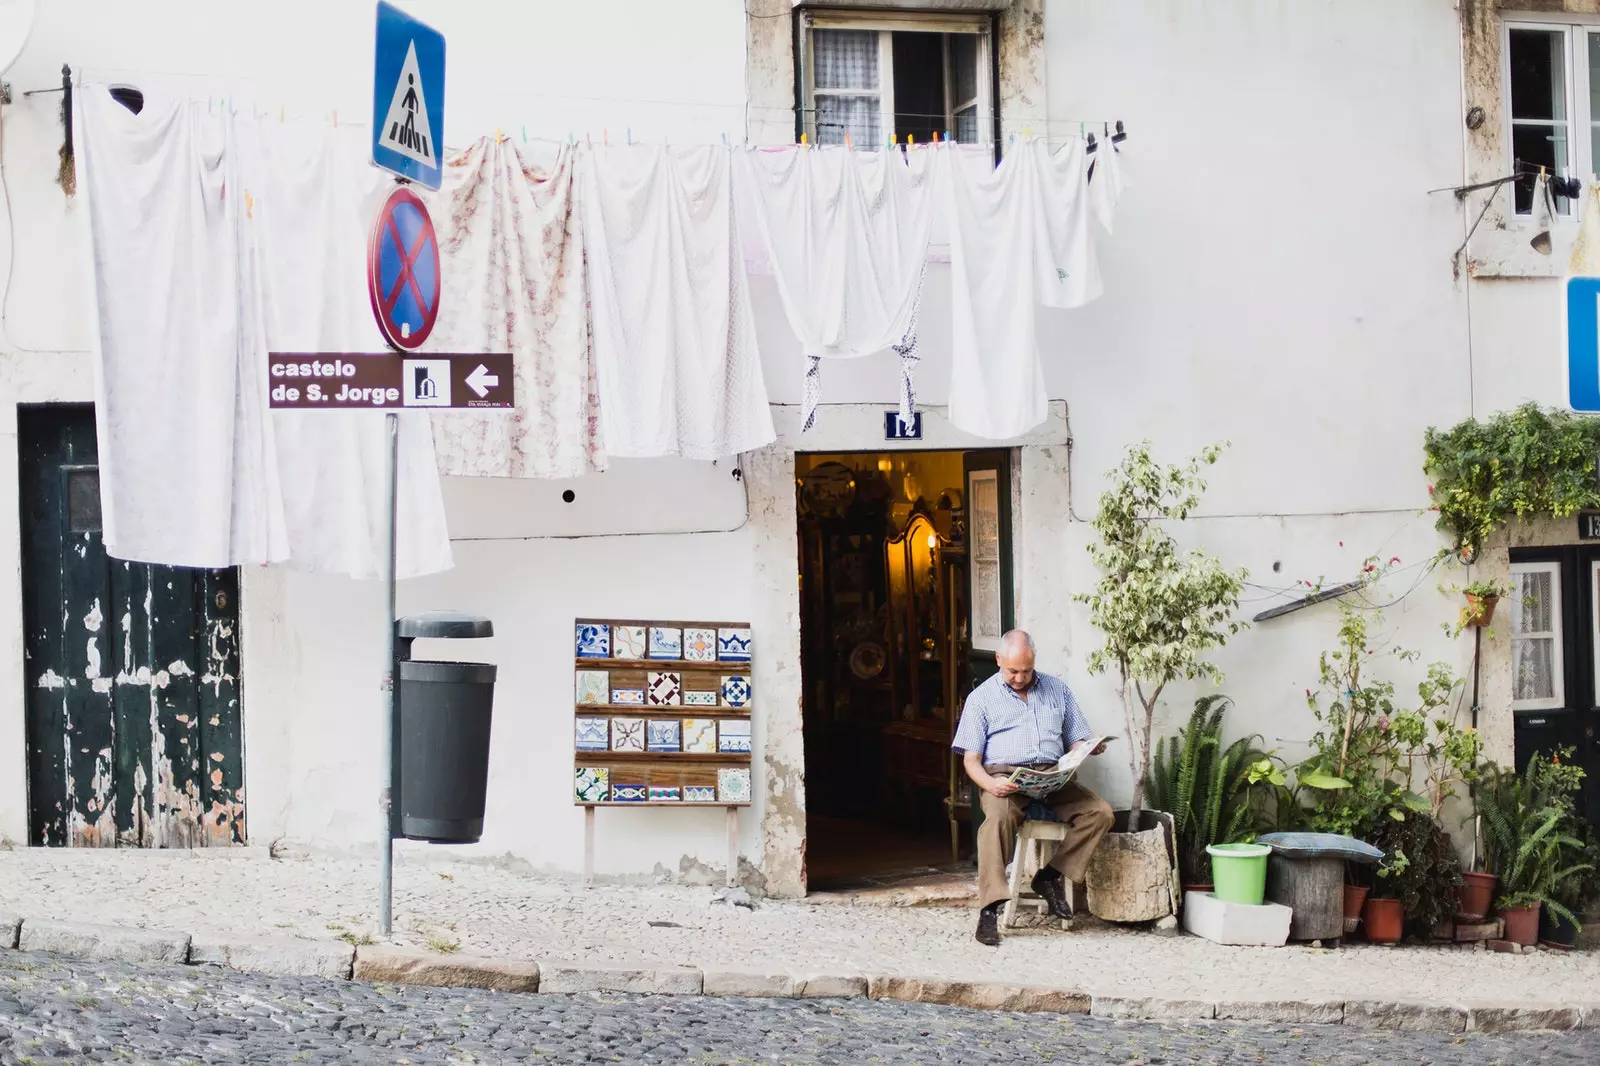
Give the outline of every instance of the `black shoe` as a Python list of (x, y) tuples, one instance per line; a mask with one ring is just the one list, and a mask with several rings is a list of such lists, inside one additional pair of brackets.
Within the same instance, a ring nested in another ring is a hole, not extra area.
[(981, 909), (975, 937), (978, 942), (987, 946), (999, 946), (1001, 939), (998, 930), (998, 907)]
[(1045, 871), (1041, 871), (1033, 877), (1031, 884), (1033, 892), (1047, 902), (1050, 915), (1059, 919), (1070, 920), (1074, 917), (1072, 908), (1066, 894), (1064, 877), (1058, 873), (1049, 877)]

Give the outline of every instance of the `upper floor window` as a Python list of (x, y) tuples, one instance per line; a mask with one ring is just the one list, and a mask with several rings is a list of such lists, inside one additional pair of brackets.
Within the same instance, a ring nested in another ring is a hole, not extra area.
[(935, 133), (969, 143), (992, 142), (992, 47), (989, 18), (985, 15), (951, 15), (887, 12), (867, 14), (808, 11), (801, 13), (800, 94), (804, 131), (815, 144), (843, 144), (846, 136), (863, 147), (884, 145), (891, 138), (930, 141)]
[[(1567, 25), (1554, 22), (1512, 22), (1505, 23), (1503, 82), (1511, 158), (1527, 168), (1543, 167), (1553, 174), (1588, 181), (1600, 166), (1600, 25)], [(1534, 214), (1536, 177), (1524, 174), (1512, 184), (1515, 212), (1519, 215)], [(1553, 194), (1551, 206), (1556, 215), (1571, 216), (1571, 200)]]

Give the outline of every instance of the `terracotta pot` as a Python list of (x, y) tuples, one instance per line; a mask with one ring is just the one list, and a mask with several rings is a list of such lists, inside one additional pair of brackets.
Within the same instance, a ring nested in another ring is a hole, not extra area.
[(1404, 913), (1401, 901), (1394, 899), (1369, 898), (1364, 903), (1363, 918), (1366, 929), (1367, 940), (1375, 944), (1395, 944), (1402, 938)]
[(1505, 927), (1504, 931), (1505, 939), (1523, 946), (1531, 946), (1537, 943), (1541, 908), (1538, 904), (1529, 907), (1503, 908), (1498, 911), (1498, 915), (1504, 922)]
[(1482, 628), (1490, 625), (1498, 602), (1499, 596), (1480, 596), (1467, 594), (1468, 605), (1466, 621), (1468, 625)]
[(1357, 920), (1361, 917), (1364, 903), (1369, 891), (1369, 886), (1354, 885), (1346, 883), (1343, 887), (1343, 916), (1347, 921)]
[(1496, 874), (1476, 872), (1463, 872), (1463, 884), (1456, 889), (1457, 909), (1458, 918), (1470, 921), (1482, 921), (1490, 911), (1498, 878)]

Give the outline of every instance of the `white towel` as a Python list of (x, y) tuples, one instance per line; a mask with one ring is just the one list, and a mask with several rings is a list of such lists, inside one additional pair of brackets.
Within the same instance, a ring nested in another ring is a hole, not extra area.
[(761, 368), (731, 190), (731, 150), (724, 147), (637, 146), (578, 149), (592, 337), (605, 449), (612, 456), (713, 459), (759, 448), (775, 439)]
[(439, 322), (426, 343), (427, 350), (452, 353), (510, 352), (514, 355), (516, 412), (453, 411), (433, 413), (434, 439), (442, 474), (512, 477), (573, 477), (604, 469), (597, 386), (589, 341), (581, 221), (577, 207), (571, 152), (563, 152), (547, 167), (533, 167), (511, 141), (485, 138), (448, 163), (442, 195), (434, 198), (434, 220), (441, 246), (443, 288)]
[(749, 148), (738, 153), (740, 191), (762, 235), (789, 323), (800, 341), (806, 360), (802, 427), (810, 429), (821, 394), (821, 358), (861, 357), (891, 347), (900, 355), (901, 417), (909, 424), (915, 407), (916, 326), (935, 203), (935, 157), (929, 150), (857, 151), (847, 147), (792, 146), (779, 149)]
[[(1038, 346), (1037, 306), (1076, 307), (1100, 295), (1101, 281), (1089, 220), (1085, 143), (1077, 139), (1053, 154), (1040, 139), (1019, 139), (995, 168), (988, 148), (953, 145), (939, 146), (950, 213), (952, 292), (952, 373), (949, 416), (954, 426), (980, 437), (1002, 439), (1020, 436), (1047, 419), (1048, 405)], [(1108, 196), (1105, 222), (1115, 197)]]

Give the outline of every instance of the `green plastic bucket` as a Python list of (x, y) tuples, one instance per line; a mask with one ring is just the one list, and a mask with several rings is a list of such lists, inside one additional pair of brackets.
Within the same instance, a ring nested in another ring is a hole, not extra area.
[(1263, 905), (1268, 859), (1272, 849), (1265, 844), (1233, 843), (1207, 846), (1207, 852), (1211, 859), (1213, 875), (1214, 895), (1222, 901), (1253, 906)]

